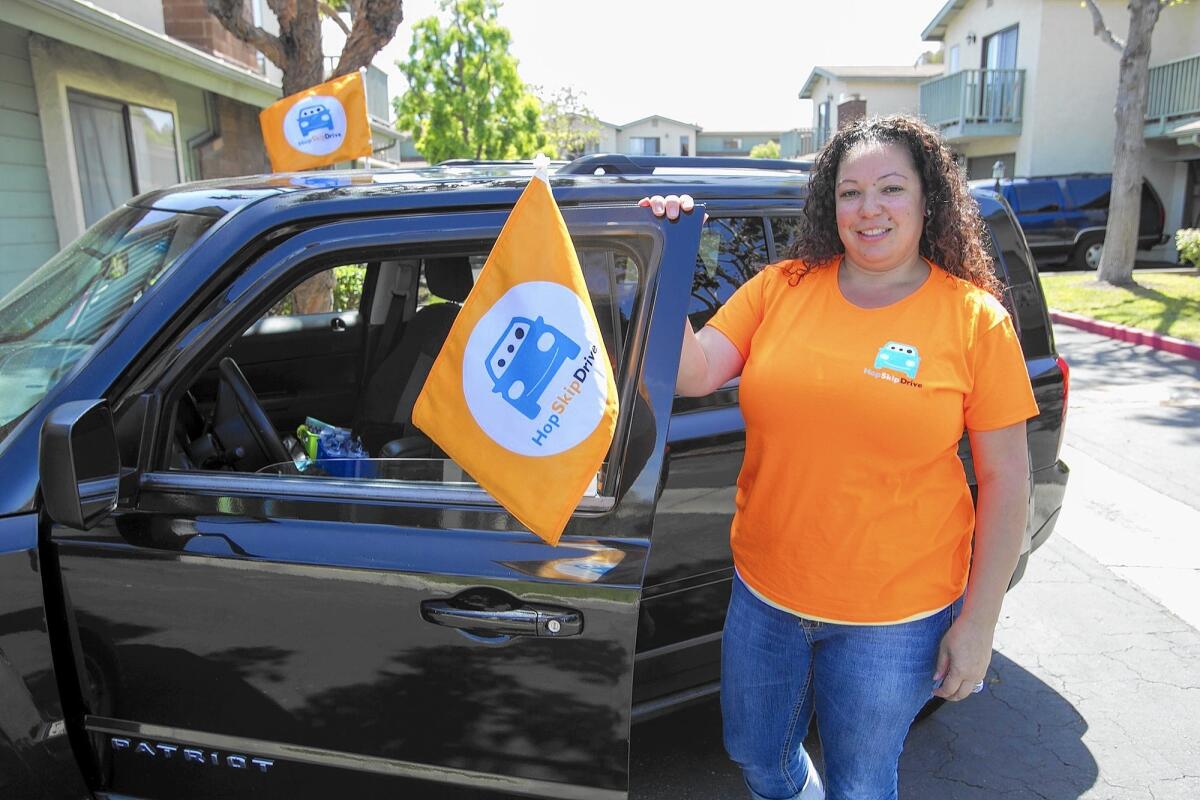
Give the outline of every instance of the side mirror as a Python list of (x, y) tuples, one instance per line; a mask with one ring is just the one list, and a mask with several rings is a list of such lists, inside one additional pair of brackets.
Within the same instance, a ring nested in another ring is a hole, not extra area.
[(120, 459), (113, 418), (104, 400), (84, 400), (66, 403), (53, 410), (46, 419), (41, 430), (39, 461), (41, 493), (47, 514), (58, 524), (81, 530), (89, 529), (102, 520), (115, 508), (118, 496), (120, 473)]

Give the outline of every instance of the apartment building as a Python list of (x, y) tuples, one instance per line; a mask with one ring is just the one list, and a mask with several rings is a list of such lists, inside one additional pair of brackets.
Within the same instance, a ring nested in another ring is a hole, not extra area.
[(921, 83), (942, 73), (942, 65), (932, 64), (912, 65), (860, 66), (817, 66), (810, 72), (799, 93), (800, 99), (810, 99), (813, 104), (812, 128), (814, 139), (814, 149), (819, 149), (840, 128), (865, 115), (882, 116), (895, 113), (916, 113), (918, 109), (919, 87)]
[[(1114, 111), (1120, 54), (1093, 34), (1091, 13), (1076, 0), (949, 0), (921, 32), (924, 40), (943, 44), (943, 74), (920, 84), (919, 112), (937, 127), (962, 156), (970, 178), (991, 177), (994, 164), (1000, 161), (1008, 177), (1113, 170)], [(1152, 39), (1149, 104), (1144, 127), (1146, 142), (1144, 173), (1166, 203), (1166, 231), (1200, 225), (1200, 5), (1189, 3), (1164, 8)], [(1130, 15), (1121, 0), (1100, 0), (1103, 16), (1115, 35), (1124, 36)], [(1178, 259), (1172, 241), (1154, 253), (1161, 258)]]
[(683, 122), (659, 115), (653, 115), (621, 125), (600, 121), (600, 136), (592, 152), (637, 155), (744, 157), (757, 145), (773, 141), (780, 145), (782, 159), (795, 159), (814, 151), (812, 131), (800, 128), (783, 131), (705, 131), (699, 124)]
[[(178, 182), (269, 171), (258, 122), (258, 111), (280, 98), (281, 75), (273, 65), (225, 30), (199, 0), (0, 0), (0, 271), (0, 296), (114, 207), (140, 193)], [(392, 129), (386, 74), (372, 67), (367, 74), (368, 103), (378, 155), (399, 161), (400, 135)], [(258, 25), (277, 33), (277, 24), (261, 0), (249, 4)]]

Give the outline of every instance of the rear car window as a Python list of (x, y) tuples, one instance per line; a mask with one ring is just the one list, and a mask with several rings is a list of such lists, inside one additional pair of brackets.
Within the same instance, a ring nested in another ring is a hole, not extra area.
[(1107, 177), (1093, 177), (1067, 180), (1067, 190), (1073, 207), (1082, 210), (1107, 210), (1109, 205), (1111, 185), (1111, 179)]
[(694, 328), (702, 327), (737, 289), (765, 266), (769, 258), (763, 219), (756, 217), (711, 218), (705, 225), (696, 262), (689, 307), (689, 318)]

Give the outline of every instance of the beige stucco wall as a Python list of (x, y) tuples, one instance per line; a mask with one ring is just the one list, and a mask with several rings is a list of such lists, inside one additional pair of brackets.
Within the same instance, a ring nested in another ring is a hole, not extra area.
[[(1119, 53), (1092, 33), (1091, 14), (1068, 0), (1046, 0), (1043, 20), (1044, 32), (1038, 59), (1037, 78), (1042, 81), (1041, 91), (1027, 92), (1027, 101), (1034, 102), (1033, 125), (1027, 130), (1030, 170), (1033, 174), (1079, 170), (1109, 171), (1112, 167), (1113, 141), (1116, 129), (1113, 115), (1119, 67)], [(1151, 66), (1200, 52), (1200, 8), (1193, 4), (1164, 9), (1152, 39)], [(1128, 29), (1128, 14), (1123, 2), (1110, 0), (1100, 4), (1107, 24), (1121, 37)]]
[(1144, 176), (1158, 193), (1164, 204), (1165, 218), (1165, 230), (1170, 236), (1168, 242), (1150, 252), (1153, 257), (1178, 261), (1178, 253), (1175, 247), (1173, 234), (1178, 228), (1190, 226), (1191, 221), (1184, 219), (1187, 191), (1187, 159), (1200, 159), (1200, 148), (1193, 146), (1181, 147), (1172, 140), (1147, 140), (1143, 169)]
[(652, 118), (631, 126), (626, 126), (621, 129), (617, 137), (618, 153), (630, 153), (630, 139), (640, 137), (658, 137), (660, 141), (660, 154), (665, 155), (676, 156), (680, 154), (680, 136), (689, 136), (689, 152), (694, 155), (696, 151), (696, 144), (699, 128), (695, 126), (682, 125), (660, 118)]
[[(1012, 0), (994, 3), (989, 9), (983, 0), (975, 0), (950, 20), (944, 41), (945, 49), (959, 45), (961, 69), (979, 68), (985, 36), (1018, 24), (1017, 68), (1026, 69), (1021, 136), (996, 139), (976, 139), (956, 144), (956, 149), (969, 156), (1016, 151), (1018, 175), (1030, 175), (1077, 171), (1111, 171), (1115, 123), (1113, 118), (1119, 54), (1093, 34), (1091, 14), (1075, 0)], [(1151, 66), (1200, 52), (1200, 6), (1189, 4), (1164, 10), (1152, 40)], [(1118, 36), (1124, 36), (1128, 26), (1128, 13), (1122, 0), (1101, 0), (1100, 4), (1105, 20)], [(977, 39), (973, 45), (966, 42), (967, 33), (974, 33)]]
[(813, 115), (811, 126), (814, 130), (818, 127), (818, 106), (831, 95), (830, 130), (837, 131), (837, 104), (855, 94), (860, 95), (867, 103), (866, 111), (868, 115), (881, 116), (896, 113), (917, 113), (919, 102), (918, 81), (898, 81), (855, 79), (829, 79), (821, 77), (815, 81), (812, 93)]
[(836, 105), (839, 92), (844, 90), (836, 87), (835, 83), (824, 77), (818, 77), (814, 82), (811, 94), (812, 110), (812, 119), (810, 127), (815, 131), (819, 126), (819, 107), (831, 94), (833, 98), (830, 114), (830, 130), (836, 130)]
[[(1025, 70), (1022, 136), (969, 141), (955, 144), (955, 149), (969, 157), (1016, 152), (1016, 174), (1030, 174), (1030, 166), (1033, 155), (1029, 132), (1033, 130), (1037, 104), (1030, 103), (1039, 82), (1046, 82), (1047, 76), (1037, 68), (1041, 39), (1044, 0), (1009, 0), (989, 5), (981, 0), (975, 0), (951, 18), (942, 45), (947, 52), (956, 44), (959, 48), (959, 69), (980, 69), (982, 64), (984, 37), (1018, 24), (1017, 68)], [(974, 43), (967, 43), (968, 34), (975, 37)]]
[(600, 126), (598, 148), (598, 153), (617, 153), (617, 140), (618, 136), (617, 129), (612, 125), (605, 123), (601, 123)]

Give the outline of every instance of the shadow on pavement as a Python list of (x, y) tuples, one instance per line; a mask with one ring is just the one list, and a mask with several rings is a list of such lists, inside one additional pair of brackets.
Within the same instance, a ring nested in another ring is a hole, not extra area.
[[(1081, 739), (1088, 726), (1072, 704), (1047, 684), (1011, 660), (995, 652), (984, 693), (958, 704), (946, 704), (929, 718), (914, 725), (907, 740), (900, 771), (900, 800), (984, 800), (1002, 796), (1009, 800), (1078, 800), (1098, 779), (1097, 763)], [(635, 727), (631, 742), (631, 800), (663, 800), (671, 799), (720, 800), (746, 797), (739, 771), (726, 755), (721, 742), (721, 721), (716, 699)], [(805, 746), (819, 761), (819, 741), (811, 730)]]

